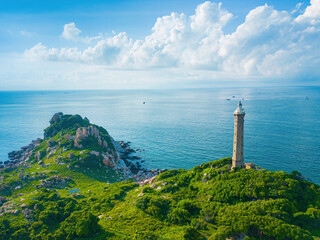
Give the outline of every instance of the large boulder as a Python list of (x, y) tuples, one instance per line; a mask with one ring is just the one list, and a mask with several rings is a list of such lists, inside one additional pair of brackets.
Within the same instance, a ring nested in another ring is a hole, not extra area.
[(36, 161), (40, 161), (42, 157), (42, 155), (40, 151), (39, 151), (35, 154), (35, 158), (38, 160)]
[(61, 112), (57, 113), (55, 113), (50, 121), (49, 120), (50, 124), (52, 124), (57, 123), (61, 118), (63, 115), (63, 113)]
[(72, 152), (70, 152), (69, 157), (69, 159), (73, 159), (74, 155), (74, 153)]

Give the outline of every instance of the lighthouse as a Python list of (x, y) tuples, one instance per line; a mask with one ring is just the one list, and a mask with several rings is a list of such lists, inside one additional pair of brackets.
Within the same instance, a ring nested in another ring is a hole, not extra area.
[(245, 112), (243, 108), (242, 109), (242, 104), (240, 100), (237, 108), (234, 112), (234, 118), (235, 116), (234, 123), (234, 132), (233, 151), (232, 164), (232, 168), (237, 167), (242, 168), (244, 167), (243, 148), (244, 127), (244, 120)]

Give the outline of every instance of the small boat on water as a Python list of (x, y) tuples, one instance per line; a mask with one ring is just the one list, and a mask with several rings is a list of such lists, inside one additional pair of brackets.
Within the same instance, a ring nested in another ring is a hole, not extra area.
[(142, 103), (145, 104), (145, 102)]
[(306, 100), (309, 100), (309, 97), (306, 96)]
[(229, 101), (232, 100), (228, 98), (225, 100)]

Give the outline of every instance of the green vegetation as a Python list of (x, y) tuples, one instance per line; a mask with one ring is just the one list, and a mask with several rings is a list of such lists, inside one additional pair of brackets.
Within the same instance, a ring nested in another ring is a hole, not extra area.
[[(47, 128), (47, 137), (34, 151), (27, 164), (1, 170), (0, 175), (2, 179), (0, 194), (0, 239), (134, 239), (225, 239), (229, 237), (243, 236), (247, 239), (273, 239), (277, 240), (297, 239), (312, 240), (320, 237), (320, 186), (304, 180), (298, 172), (289, 173), (250, 169), (237, 169), (231, 172), (231, 158), (226, 158), (206, 163), (189, 170), (175, 169), (164, 172), (148, 183), (142, 186), (132, 181), (120, 181), (122, 174), (111, 167), (103, 165), (100, 157), (90, 153), (95, 145), (95, 151), (102, 151), (92, 137), (87, 139), (91, 142), (88, 149), (86, 144), (82, 149), (75, 148), (72, 141), (64, 135), (74, 135), (78, 127), (90, 126), (89, 122), (81, 118), (64, 115), (67, 123), (61, 124), (61, 120)], [(42, 164), (36, 157), (37, 152), (40, 152)], [(69, 193), (73, 189), (81, 190), (74, 193)], [(109, 136), (105, 130), (98, 130)], [(72, 125), (66, 119), (71, 119)]]
[[(243, 233), (248, 235), (248, 239), (311, 239), (320, 235), (320, 187), (312, 183), (297, 179), (295, 175), (282, 172), (274, 172), (242, 169), (234, 172), (230, 171), (230, 157), (198, 166), (190, 170), (170, 170), (159, 175), (153, 183), (142, 186), (132, 182), (122, 182), (110, 184), (97, 181), (93, 178), (86, 183), (75, 185), (80, 186), (81, 194), (69, 194), (63, 189), (48, 190), (42, 189), (15, 200), (16, 204), (27, 203), (24, 208), (17, 207), (22, 211), (17, 215), (7, 214), (1, 216), (0, 226), (2, 234), (2, 239), (19, 239), (19, 235), (27, 239), (72, 239), (76, 238), (97, 239), (156, 239), (160, 238), (165, 239), (223, 239)], [(75, 182), (80, 182), (84, 180), (75, 176), (71, 178)], [(25, 216), (26, 209), (33, 212)]]
[(47, 128), (44, 130), (46, 138), (54, 137), (57, 133), (64, 134), (70, 133), (70, 132), (74, 131), (74, 134), (77, 128), (82, 127), (86, 127), (90, 125), (90, 123), (82, 118), (80, 115), (62, 115), (62, 113), (58, 113), (61, 114), (61, 118), (56, 120), (56, 121)]

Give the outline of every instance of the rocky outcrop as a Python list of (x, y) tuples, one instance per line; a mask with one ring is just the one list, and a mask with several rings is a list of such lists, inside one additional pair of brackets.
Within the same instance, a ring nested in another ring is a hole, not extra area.
[(50, 121), (50, 126), (45, 129), (44, 132), (44, 137), (45, 141), (48, 138), (53, 137), (60, 132), (64, 130), (75, 130), (79, 127), (85, 127), (90, 125), (88, 119), (84, 119), (79, 115), (70, 115), (66, 114), (66, 115), (61, 112), (57, 113), (55, 113)]
[[(118, 163), (120, 159), (120, 156), (118, 152), (114, 150), (114, 146), (109, 146), (105, 136), (101, 133), (97, 127), (93, 125), (91, 125), (87, 127), (81, 127), (77, 129), (76, 134), (74, 141), (74, 146), (78, 148), (82, 148), (85, 147), (82, 143), (84, 140), (90, 136), (94, 137), (96, 139), (97, 143), (104, 151), (101, 155), (103, 158), (103, 163), (107, 166), (114, 167), (119, 164)], [(96, 151), (91, 151), (91, 154), (98, 156), (100, 155), (100, 153)], [(111, 137), (109, 137), (111, 143)]]
[(32, 154), (34, 149), (42, 142), (42, 139), (38, 138), (38, 139), (32, 141), (29, 145), (23, 147), (22, 146), (20, 150), (14, 151), (8, 153), (8, 157), (9, 157), (11, 161), (7, 161), (6, 164), (8, 166), (13, 165), (19, 162), (26, 161), (27, 161)]
[(50, 124), (54, 124), (58, 122), (61, 118), (63, 115), (63, 113), (61, 112), (57, 113), (55, 113), (49, 122)]
[(78, 128), (76, 132), (76, 136), (74, 140), (74, 146), (79, 148), (83, 148), (83, 146), (80, 142), (89, 136), (92, 136), (96, 138), (100, 146), (106, 146), (107, 149), (108, 145), (104, 140), (103, 142), (102, 138), (101, 138), (99, 130), (95, 126), (91, 125), (92, 126)]
[(58, 188), (62, 188), (66, 187), (67, 184), (70, 179), (69, 177), (63, 178), (62, 179), (61, 175), (56, 175), (44, 180), (41, 180), (39, 185), (35, 186), (37, 188), (46, 188), (51, 187)]
[[(35, 157), (37, 160), (37, 161), (41, 162), (40, 161), (42, 157), (42, 155), (40, 151), (38, 151), (35, 155)], [(39, 162), (39, 164), (40, 164), (40, 163)]]
[(116, 160), (114, 159), (114, 155), (110, 155), (109, 153), (105, 153), (107, 154), (102, 154), (103, 158), (103, 162), (106, 166), (115, 167), (119, 161), (119, 157), (118, 156)]
[(73, 159), (74, 155), (74, 154), (75, 153), (71, 152), (68, 157), (70, 158), (68, 159)]
[(49, 147), (52, 147), (56, 145), (57, 143), (53, 140), (55, 139), (52, 139), (48, 140), (46, 144), (48, 148)]

